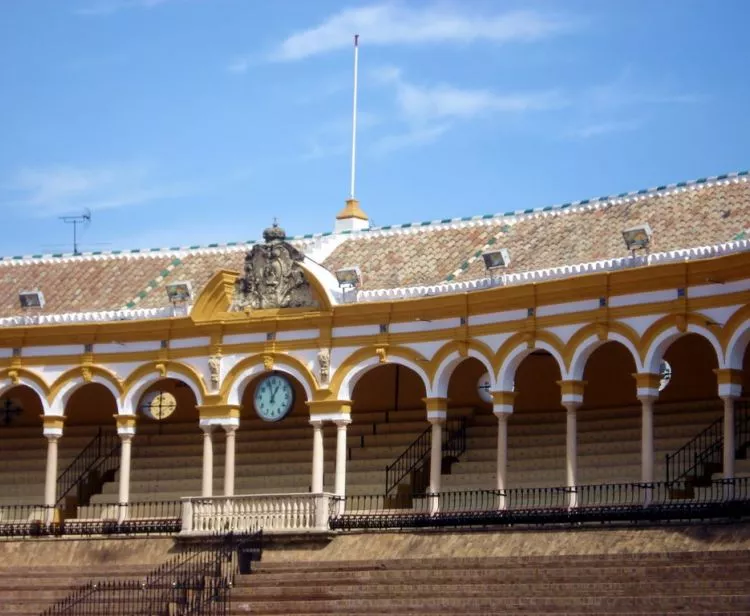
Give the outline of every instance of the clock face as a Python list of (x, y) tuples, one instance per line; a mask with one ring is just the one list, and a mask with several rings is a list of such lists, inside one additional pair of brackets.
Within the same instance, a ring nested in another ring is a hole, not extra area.
[(155, 391), (145, 396), (142, 405), (142, 409), (144, 413), (151, 418), (157, 420), (163, 420), (172, 414), (176, 409), (177, 404), (174, 395), (169, 392), (163, 391)]
[(294, 403), (294, 391), (292, 386), (288, 379), (281, 375), (276, 373), (265, 377), (259, 382), (255, 390), (254, 397), (254, 403), (255, 409), (260, 418), (266, 421), (278, 421), (288, 414), (292, 408)]

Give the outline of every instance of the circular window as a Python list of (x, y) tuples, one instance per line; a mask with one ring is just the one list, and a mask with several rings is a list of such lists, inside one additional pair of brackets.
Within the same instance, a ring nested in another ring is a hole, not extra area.
[(177, 404), (174, 395), (166, 391), (154, 391), (144, 396), (141, 406), (141, 411), (150, 418), (159, 421), (167, 418), (175, 411)]
[(659, 390), (660, 392), (666, 388), (670, 381), (672, 376), (672, 369), (670, 364), (666, 361), (662, 360), (660, 364), (660, 377)]
[(488, 403), (492, 403), (492, 394), (490, 390), (491, 384), (489, 373), (485, 372), (484, 374), (480, 376), (477, 382), (477, 389), (480, 399), (484, 402)]

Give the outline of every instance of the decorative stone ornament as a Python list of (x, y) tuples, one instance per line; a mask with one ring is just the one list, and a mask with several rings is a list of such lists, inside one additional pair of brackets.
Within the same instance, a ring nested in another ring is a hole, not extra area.
[(209, 357), (208, 364), (210, 375), (210, 380), (211, 386), (214, 391), (218, 390), (220, 386), (221, 376), (221, 355), (213, 355)]
[(284, 240), (286, 233), (275, 222), (272, 227), (266, 229), (263, 234), (265, 244), (255, 245), (245, 256), (244, 275), (237, 279), (230, 311), (243, 311), (247, 310), (298, 307), (319, 307), (313, 296), (312, 289), (300, 264), (304, 257), (302, 253)]
[(319, 377), (322, 384), (328, 383), (330, 375), (330, 349), (326, 348), (321, 348), (317, 355), (317, 359), (319, 368)]

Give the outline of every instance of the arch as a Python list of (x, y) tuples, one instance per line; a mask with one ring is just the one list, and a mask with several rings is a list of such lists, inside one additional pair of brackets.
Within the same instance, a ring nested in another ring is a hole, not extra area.
[(568, 376), (569, 380), (582, 380), (586, 364), (595, 350), (608, 342), (616, 342), (625, 347), (633, 358), (637, 372), (643, 372), (641, 359), (634, 336), (630, 335), (626, 327), (608, 330), (606, 337), (602, 339), (596, 330), (596, 325), (592, 324), (580, 330), (581, 336), (574, 336), (566, 348), (566, 354), (569, 358)]
[(52, 412), (56, 414), (64, 415), (66, 407), (71, 395), (80, 388), (91, 383), (96, 383), (105, 387), (112, 395), (120, 413), (120, 400), (123, 390), (123, 384), (114, 373), (100, 366), (94, 365), (87, 365), (70, 369), (58, 377), (51, 387), (48, 398)]
[(721, 343), (715, 334), (699, 323), (705, 323), (705, 319), (701, 320), (691, 314), (685, 327), (681, 329), (676, 326), (674, 316), (667, 316), (653, 324), (643, 336), (641, 349), (643, 370), (648, 373), (658, 373), (661, 361), (667, 348), (678, 338), (689, 333), (697, 334), (706, 339), (711, 344), (716, 354), (718, 368), (725, 368), (724, 354)]
[(126, 380), (124, 393), (122, 399), (121, 414), (133, 414), (142, 395), (153, 384), (164, 379), (171, 378), (186, 384), (193, 392), (197, 405), (202, 405), (207, 392), (202, 377), (194, 368), (180, 362), (170, 360), (162, 362), (150, 362), (141, 366), (131, 373)]
[[(21, 367), (13, 367), (0, 370), (0, 397), (17, 386), (25, 385), (35, 392), (41, 401), (44, 413), (48, 415), (49, 407), (49, 388), (44, 380), (37, 374), (31, 370)], [(4, 382), (7, 378), (8, 382)]]
[(487, 345), (479, 341), (470, 341), (464, 345), (458, 342), (450, 342), (439, 349), (432, 361), (433, 368), (432, 372), (432, 379), (434, 396), (442, 398), (447, 397), (448, 388), (452, 374), (456, 368), (461, 362), (470, 357), (477, 359), (484, 365), (490, 377), (491, 389), (494, 390), (495, 380), (495, 370), (492, 364), (492, 352)]
[(535, 350), (545, 350), (556, 360), (562, 379), (567, 380), (568, 374), (561, 350), (562, 345), (557, 337), (547, 332), (539, 332), (537, 337), (529, 342), (527, 334), (521, 333), (515, 334), (500, 347), (496, 356), (498, 360), (499, 367), (495, 381), (496, 391), (512, 391), (516, 371), (521, 362), (531, 353)]
[(240, 405), (244, 391), (248, 383), (259, 374), (267, 370), (265, 363), (265, 358), (269, 357), (273, 359), (272, 369), (292, 376), (301, 384), (309, 401), (314, 399), (317, 388), (317, 381), (307, 366), (293, 356), (275, 352), (255, 355), (242, 360), (230, 370), (225, 379), (220, 392), (221, 398), (226, 404), (235, 405)]
[(744, 355), (750, 341), (750, 306), (745, 306), (732, 316), (727, 323), (725, 327), (727, 338), (725, 357), (726, 361), (726, 367), (732, 369), (741, 370), (743, 366), (743, 361)]
[(384, 363), (395, 363), (406, 367), (412, 370), (422, 379), (427, 397), (433, 397), (433, 391), (430, 377), (424, 367), (429, 362), (421, 354), (409, 348), (398, 347), (392, 348), (388, 347), (384, 362), (375, 348), (364, 348), (355, 352), (342, 362), (341, 366), (337, 369), (331, 382), (330, 389), (336, 395), (336, 399), (343, 400), (352, 400), (351, 396), (356, 384), (363, 375), (371, 369)]

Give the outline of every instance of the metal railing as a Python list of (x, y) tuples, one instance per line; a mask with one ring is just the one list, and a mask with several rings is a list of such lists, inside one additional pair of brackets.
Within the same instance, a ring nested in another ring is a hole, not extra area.
[(62, 473), (58, 477), (57, 482), (58, 506), (62, 504), (66, 498), (74, 489), (78, 488), (79, 496), (79, 502), (85, 504), (93, 491), (87, 488), (94, 472), (99, 474), (96, 480), (100, 481), (106, 473), (117, 470), (119, 462), (120, 439), (116, 433), (99, 429), (96, 436), (87, 444)]
[[(412, 442), (394, 462), (386, 467), (385, 476), (385, 494), (387, 495), (402, 482), (404, 478), (425, 468), (430, 455), (432, 438), (431, 437), (431, 427), (429, 427)], [(465, 451), (466, 437), (466, 417), (461, 417), (448, 420), (442, 432), (443, 448), (443, 457), (450, 457), (457, 458)], [(424, 490), (414, 490), (419, 493)]]
[[(723, 439), (724, 419), (720, 417), (674, 453), (666, 455), (666, 482), (676, 482), (690, 478), (697, 478), (706, 476), (706, 480), (710, 479), (710, 475), (720, 469), (723, 453)], [(748, 402), (735, 402), (735, 441), (737, 449), (746, 447), (750, 441), (750, 415)]]
[[(80, 507), (78, 517), (64, 520), (58, 515), (50, 515), (50, 510), (55, 508), (42, 505), (22, 505), (0, 506), (0, 536), (56, 536), (71, 535), (75, 536), (133, 534), (166, 534), (179, 532), (181, 528), (181, 501), (157, 501), (153, 502), (134, 502), (126, 505), (108, 504), (97, 504)], [(56, 521), (47, 523), (51, 518)]]
[(250, 573), (250, 561), (259, 560), (262, 552), (262, 532), (246, 536), (229, 535), (218, 539), (218, 544), (209, 546), (204, 543), (190, 546), (183, 552), (175, 556), (142, 579), (120, 579), (94, 580), (77, 588), (69, 595), (45, 611), (41, 616), (83, 616), (93, 614), (105, 614), (113, 616), (152, 616), (158, 614), (208, 616), (227, 616), (229, 607), (229, 596), (237, 573)]
[(673, 485), (667, 482), (585, 485), (574, 487), (520, 488), (501, 490), (476, 490), (444, 493), (413, 499), (411, 507), (394, 507), (391, 499), (384, 495), (346, 496), (343, 507), (332, 507), (333, 514), (329, 521), (331, 529), (343, 530), (434, 527), (543, 525), (556, 524), (664, 522), (743, 517), (750, 516), (750, 478), (712, 480), (705, 488), (696, 489), (692, 498), (674, 498)]

